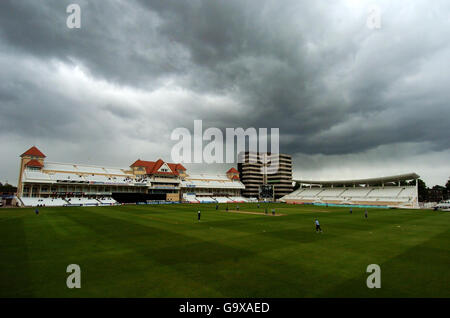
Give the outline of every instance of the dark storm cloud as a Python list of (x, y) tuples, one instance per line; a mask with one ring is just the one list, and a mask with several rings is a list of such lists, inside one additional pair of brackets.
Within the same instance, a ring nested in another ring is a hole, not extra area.
[[(205, 127), (280, 127), (282, 152), (314, 157), (320, 155), (339, 161), (337, 157), (352, 154), (359, 158), (366, 152), (380, 159), (399, 144), (415, 144), (421, 152), (449, 150), (450, 99), (448, 62), (450, 54), (450, 4), (446, 1), (397, 1), (376, 1), (381, 9), (382, 27), (378, 30), (369, 29), (366, 24), (370, 2), (350, 0), (330, 1), (221, 0), (81, 1), (64, 0), (30, 1), (0, 1), (0, 104), (0, 133), (21, 138), (26, 143), (29, 138), (71, 142), (96, 151), (95, 141), (102, 144), (104, 153), (114, 153), (114, 141), (122, 140), (134, 156), (144, 145), (169, 143), (170, 131), (177, 126), (192, 129), (194, 119), (203, 119)], [(72, 30), (66, 27), (66, 6), (78, 2), (82, 11), (82, 29)], [(407, 147), (403, 156), (415, 155), (413, 148)]]
[[(433, 78), (420, 80), (421, 73), (436, 75), (443, 71), (428, 62), (437, 60), (445, 66), (449, 57), (449, 45), (444, 39), (449, 35), (448, 6), (436, 3), (435, 11), (426, 4), (412, 5), (409, 21), (396, 18), (402, 8), (391, 7), (384, 16), (385, 29), (374, 31), (365, 27), (365, 17), (344, 16), (336, 22), (326, 11), (334, 9), (314, 2), (282, 1), (197, 1), (181, 4), (177, 1), (141, 1), (151, 9), (159, 13), (162, 18), (161, 33), (186, 47), (198, 69), (200, 79), (189, 84), (201, 90), (216, 90), (235, 93), (249, 111), (243, 110), (243, 115), (223, 124), (231, 126), (237, 122), (245, 126), (266, 127), (281, 127), (281, 134), (298, 136), (290, 142), (282, 141), (286, 151), (295, 152), (339, 154), (362, 151), (385, 144), (401, 142), (428, 141), (436, 147), (448, 147), (448, 136), (442, 133), (450, 122), (449, 92), (444, 88), (432, 96), (428, 90)], [(395, 96), (394, 87), (410, 89), (410, 96)], [(419, 77), (416, 85), (400, 84), (412, 77)], [(351, 20), (344, 29), (339, 27), (345, 19)], [(449, 84), (450, 78), (447, 72), (441, 79)], [(421, 15), (422, 9), (429, 10), (429, 15)], [(436, 128), (430, 130), (430, 122)]]
[(147, 84), (154, 78), (174, 71), (172, 60), (181, 60), (176, 44), (166, 43), (155, 31), (155, 24), (158, 18), (149, 12), (145, 14), (139, 11), (140, 7), (133, 7), (133, 2), (76, 1), (81, 6), (82, 18), (82, 28), (75, 30), (66, 27), (67, 12), (66, 7), (75, 1), (62, 0), (33, 1), (25, 0), (16, 1), (1, 1), (0, 6), (0, 21), (1, 33), (5, 43), (23, 52), (46, 59), (56, 58), (68, 63), (83, 63), (94, 75), (106, 78), (110, 81), (117, 82), (129, 82), (135, 84), (143, 81)]

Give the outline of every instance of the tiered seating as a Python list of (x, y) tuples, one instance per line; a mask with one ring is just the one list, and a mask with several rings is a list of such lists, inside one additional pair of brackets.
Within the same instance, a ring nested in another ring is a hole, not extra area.
[(63, 206), (68, 202), (61, 198), (45, 198), (44, 201), (44, 205), (47, 206)]
[(374, 189), (368, 193), (367, 197), (374, 197), (379, 198), (388, 197), (392, 198), (397, 196), (400, 192), (403, 189), (399, 187), (388, 187), (386, 188), (378, 188)]
[(86, 179), (81, 175), (74, 174), (68, 173), (56, 173), (52, 175), (49, 176), (55, 181), (60, 181), (79, 182), (86, 182)]
[(117, 177), (115, 176), (111, 178), (111, 182), (115, 183), (116, 184), (120, 184), (127, 185), (134, 182), (134, 179), (133, 179), (129, 177)]
[(308, 188), (310, 189), (306, 189), (298, 194), (297, 197), (300, 198), (308, 200), (317, 200), (319, 199), (318, 195), (324, 190), (321, 188)]
[(192, 174), (185, 180), (180, 184), (184, 187), (207, 188), (207, 189), (216, 188), (221, 189), (225, 188), (230, 189), (243, 189), (246, 187), (239, 181), (233, 181), (228, 178), (226, 174)]
[(134, 182), (139, 183), (146, 183), (148, 182), (148, 178), (144, 177), (139, 177), (141, 178), (136, 178), (134, 181)]
[(188, 202), (191, 203), (198, 203), (200, 202), (196, 199), (196, 195), (194, 194), (183, 194), (183, 200)]
[(97, 175), (93, 174), (95, 175), (86, 175), (85, 178), (90, 182), (99, 182), (103, 183), (112, 182), (111, 178), (108, 177), (103, 175)]
[(416, 196), (417, 194), (415, 187), (403, 187), (401, 191), (398, 195), (399, 198), (410, 198)]
[(78, 205), (88, 206), (105, 204), (103, 205), (110, 205), (117, 204), (117, 201), (110, 197), (107, 197), (96, 200), (97, 199), (81, 198), (76, 198), (76, 197), (64, 199), (60, 198), (40, 198), (24, 197), (20, 198), (24, 206), (28, 206), (32, 207), (41, 206), (51, 207), (55, 206)]
[(24, 197), (20, 198), (24, 206), (36, 206), (40, 204), (40, 198), (39, 198)]
[(136, 180), (130, 177), (126, 176), (110, 176), (104, 175), (88, 174), (60, 173), (52, 173), (54, 174), (43, 173), (39, 171), (24, 171), (24, 180), (31, 181), (36, 181), (50, 183), (59, 182), (82, 183), (95, 182), (109, 184), (116, 184), (129, 185), (135, 182), (139, 182), (141, 183), (148, 181), (145, 179)]
[(229, 198), (234, 202), (238, 203), (249, 202), (247, 198), (235, 196), (230, 196)]
[(38, 206), (44, 206), (48, 207), (55, 206), (63, 206), (67, 204), (68, 203), (64, 200), (60, 198), (37, 198), (27, 197), (24, 197), (20, 198), (24, 205), (25, 206), (35, 207)]
[(321, 192), (320, 193), (320, 197), (325, 197), (336, 198), (340, 196), (345, 190), (344, 188), (333, 188), (329, 189), (326, 189)]
[(114, 175), (123, 175), (125, 174), (123, 170), (118, 168), (108, 168), (107, 167), (103, 168), (104, 172), (103, 173)]
[(346, 190), (343, 188), (332, 188), (330, 189), (326, 189), (319, 193), (318, 195), (320, 199), (321, 200), (330, 203), (340, 203), (342, 200), (343, 199), (339, 196)]
[(94, 166), (71, 164), (63, 164), (59, 163), (45, 162), (43, 170), (46, 172), (25, 170), (23, 174), (24, 181), (52, 183), (60, 182), (71, 183), (82, 183), (95, 182), (107, 184), (132, 185), (135, 181), (133, 174), (126, 173), (124, 169), (116, 168), (110, 168)]
[(101, 203), (95, 199), (72, 197), (74, 198), (68, 198), (66, 199), (69, 205), (81, 205), (85, 206), (92, 205), (98, 205)]
[(366, 197), (368, 193), (373, 189), (371, 188), (364, 188), (361, 187), (357, 188), (347, 188), (347, 190), (341, 195), (344, 197), (349, 198), (362, 197)]
[(27, 169), (24, 173), (24, 176), (26, 180), (37, 180), (43, 182), (51, 182), (52, 180), (51, 176), (49, 174), (43, 173), (39, 171), (27, 171)]
[(204, 196), (200, 197), (196, 196), (197, 200), (201, 203), (217, 203), (217, 201), (215, 201), (212, 197)]
[(294, 199), (299, 198), (301, 197), (301, 193), (306, 190), (304, 189), (306, 188), (300, 188), (291, 193), (285, 196), (284, 199)]
[(414, 202), (417, 198), (417, 191), (414, 186), (404, 187), (393, 186), (389, 187), (371, 187), (348, 188), (313, 188), (299, 189), (283, 197), (282, 200), (289, 203), (322, 203), (345, 204), (360, 204), (377, 205), (400, 206), (411, 207)]
[(63, 171), (72, 172), (77, 171), (76, 166), (72, 164), (63, 164), (59, 163), (45, 162), (45, 169), (48, 170), (59, 171)]
[(105, 168), (96, 166), (78, 165), (73, 165), (76, 169), (77, 171), (85, 173), (93, 173), (106, 174), (107, 172), (107, 170)]
[(213, 199), (217, 201), (219, 203), (229, 203), (233, 202), (233, 201), (226, 197), (213, 197)]
[(94, 174), (118, 176), (128, 177), (132, 175), (126, 173), (124, 169), (103, 167), (86, 165), (72, 164), (68, 164), (49, 162), (45, 162), (44, 169), (50, 171), (55, 171), (72, 173), (77, 174), (86, 174), (84, 175)]
[(112, 205), (117, 204), (117, 201), (110, 197), (106, 197), (104, 198), (99, 198), (98, 200), (101, 204), (106, 205)]

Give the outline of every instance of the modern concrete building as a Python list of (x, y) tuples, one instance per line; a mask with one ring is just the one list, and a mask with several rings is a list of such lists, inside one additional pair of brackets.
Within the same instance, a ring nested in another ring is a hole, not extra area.
[(291, 155), (274, 153), (262, 153), (246, 152), (240, 154), (239, 158), (238, 169), (241, 181), (245, 186), (245, 190), (242, 191), (242, 194), (247, 197), (260, 197), (260, 192), (261, 186), (268, 185), (272, 185), (275, 199), (280, 198), (292, 192), (293, 188), (292, 181), (292, 160)]

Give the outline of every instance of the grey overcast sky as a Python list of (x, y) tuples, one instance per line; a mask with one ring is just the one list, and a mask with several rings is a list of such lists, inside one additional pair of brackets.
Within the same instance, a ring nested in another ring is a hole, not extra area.
[[(416, 171), (429, 185), (444, 184), (450, 176), (450, 0), (365, 1), (285, 0), (111, 0), (107, 1), (65, 0), (1, 0), (0, 8), (0, 180), (16, 184), (20, 154), (34, 144), (41, 149), (50, 161), (82, 163), (126, 167), (138, 158), (150, 160), (161, 158), (171, 161), (170, 152), (175, 142), (169, 139), (175, 127), (186, 127), (192, 131), (194, 119), (202, 119), (204, 127), (280, 128), (280, 151), (294, 155), (294, 177), (308, 179), (341, 179), (383, 176)], [(81, 29), (68, 29), (66, 7), (75, 2), (81, 7)], [(191, 171), (224, 171), (229, 166), (187, 165)], [(380, 13), (380, 29), (366, 21), (375, 13), (374, 4)]]

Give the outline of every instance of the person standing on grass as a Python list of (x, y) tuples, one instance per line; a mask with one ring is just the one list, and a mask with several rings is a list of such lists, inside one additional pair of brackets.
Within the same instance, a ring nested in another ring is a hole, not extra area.
[(352, 206), (350, 209), (350, 214), (352, 214)]
[(365, 219), (369, 218), (368, 217), (368, 212), (366, 207), (365, 212), (364, 216), (365, 214)]
[(198, 222), (200, 222), (201, 216), (201, 212), (199, 209), (197, 215), (198, 213)]
[(275, 209), (273, 207), (272, 211), (272, 215), (275, 215)]
[(259, 209), (260, 208), (260, 204), (258, 202), (257, 208)]
[(35, 213), (37, 216), (39, 214), (39, 210), (36, 206)]
[(215, 209), (218, 210), (218, 205), (217, 203)]
[(315, 223), (316, 233), (320, 231), (321, 233), (323, 232), (320, 226), (320, 224), (317, 218), (315, 218)]
[(239, 211), (239, 205), (237, 205), (236, 208), (237, 211)]

